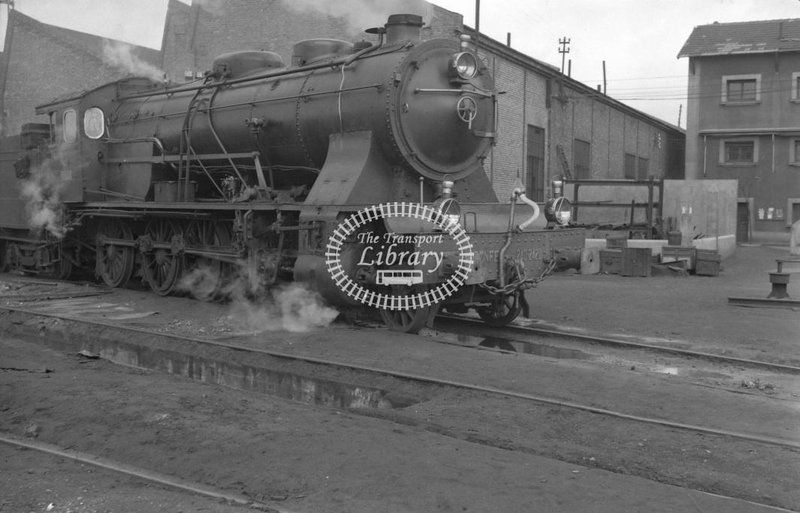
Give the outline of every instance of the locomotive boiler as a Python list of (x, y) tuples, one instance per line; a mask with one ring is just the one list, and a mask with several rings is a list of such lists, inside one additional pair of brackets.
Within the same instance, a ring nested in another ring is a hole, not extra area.
[[(518, 190), (508, 203), (498, 201), (482, 165), (497, 134), (497, 95), (490, 73), (469, 37), (420, 41), (421, 17), (402, 14), (390, 16), (385, 26), (367, 31), (377, 35), (377, 43), (316, 39), (296, 43), (289, 64), (273, 52), (245, 51), (220, 54), (202, 80), (177, 86), (135, 76), (61, 98), (36, 109), (49, 123), (27, 125), (20, 136), (2, 141), (0, 232), (2, 267), (66, 277), (77, 267), (93, 267), (96, 275), (110, 287), (124, 286), (135, 275), (161, 296), (182, 291), (188, 275), (193, 277), (192, 293), (206, 298), (223, 296), (226, 285), (243, 268), (256, 294), (282, 281), (304, 281), (338, 307), (360, 309), (365, 295), (402, 298), (423, 296), (445, 282), (457, 284), (423, 302), (380, 304), (381, 317), (391, 328), (416, 332), (442, 308), (462, 312), (472, 308), (493, 325), (510, 322), (526, 307), (523, 292), (582, 246), (583, 231), (556, 227), (568, 221), (568, 203), (548, 204), (549, 229), (526, 229), (539, 207)], [(411, 205), (427, 207), (411, 215)], [(520, 212), (526, 202), (531, 213)]]

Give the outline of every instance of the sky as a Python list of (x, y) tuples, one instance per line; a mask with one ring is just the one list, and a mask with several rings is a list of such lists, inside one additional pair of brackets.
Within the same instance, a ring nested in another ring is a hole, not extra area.
[[(654, 117), (685, 128), (688, 59), (676, 57), (695, 26), (714, 23), (794, 18), (800, 18), (800, 0), (506, 0), (480, 1), (480, 32), (505, 44), (510, 33), (511, 47), (537, 59), (561, 68), (560, 39), (569, 39), (567, 61), (571, 61), (571, 77), (593, 88), (603, 84), (603, 62), (608, 95)], [(168, 0), (14, 0), (17, 10), (42, 22), (154, 48), (159, 48)], [(439, 0), (433, 3), (463, 15), (465, 25), (475, 27), (476, 0)], [(348, 2), (404, 4), (396, 0), (291, 0), (296, 3), (324, 3), (326, 8)], [(5, 24), (0, 19), (0, 35)], [(223, 0), (212, 1), (223, 6)]]

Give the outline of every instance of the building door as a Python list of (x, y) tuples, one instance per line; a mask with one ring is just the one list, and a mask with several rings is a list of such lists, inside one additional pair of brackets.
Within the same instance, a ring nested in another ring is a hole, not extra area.
[(737, 202), (737, 219), (736, 238), (738, 243), (746, 243), (750, 241), (750, 206), (748, 202)]
[(527, 150), (526, 163), (527, 193), (530, 198), (538, 202), (543, 202), (545, 199), (545, 175), (544, 166), (545, 144), (544, 129), (532, 125), (528, 125), (527, 136)]

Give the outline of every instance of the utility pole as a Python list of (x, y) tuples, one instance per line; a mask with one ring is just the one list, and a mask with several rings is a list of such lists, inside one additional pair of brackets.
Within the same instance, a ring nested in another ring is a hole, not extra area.
[[(0, 21), (5, 22), (6, 26), (4, 27), (0, 27), (0, 32), (5, 36), (10, 24), (11, 11), (14, 9), (14, 0), (0, 0)], [(5, 37), (0, 43), (0, 52), (4, 52)]]
[[(4, 38), (0, 43), (0, 52), (5, 53), (5, 65), (4, 69), (0, 69), (0, 136), (5, 136), (7, 132), (6, 124), (7, 118), (5, 97), (10, 59), (11, 43), (13, 36), (12, 12), (14, 9), (14, 0), (0, 0), (0, 9), (5, 9), (5, 21), (6, 25), (4, 33)], [(8, 45), (5, 44), (8, 40)]]
[(479, 44), (480, 32), (480, 0), (475, 0), (475, 35), (474, 42), (476, 49)]
[(563, 75), (565, 68), (565, 60), (566, 54), (570, 52), (569, 43), (570, 45), (570, 39), (566, 38), (567, 37), (563, 37), (559, 39), (559, 52), (562, 56), (562, 62), (561, 71)]
[(606, 62), (604, 59), (602, 62), (603, 82), (603, 94), (607, 96), (607, 85), (606, 66)]

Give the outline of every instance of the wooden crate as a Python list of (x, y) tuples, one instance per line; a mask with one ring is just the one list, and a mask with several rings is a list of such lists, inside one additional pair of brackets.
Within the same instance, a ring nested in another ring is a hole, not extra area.
[(695, 275), (712, 276), (719, 276), (721, 258), (720, 254), (715, 250), (698, 250), (696, 251), (695, 268)]
[(600, 250), (600, 272), (603, 272), (611, 274), (619, 274), (622, 269), (622, 250)]
[(705, 276), (718, 276), (720, 269), (720, 262), (716, 261), (697, 260), (695, 266), (695, 274)]
[(652, 253), (650, 248), (624, 248), (622, 251), (622, 267), (621, 274), (624, 276), (643, 277), (647, 277), (651, 276)]
[(661, 263), (685, 262), (684, 268), (688, 270), (695, 269), (696, 249), (692, 247), (668, 246), (664, 246), (661, 250)]

